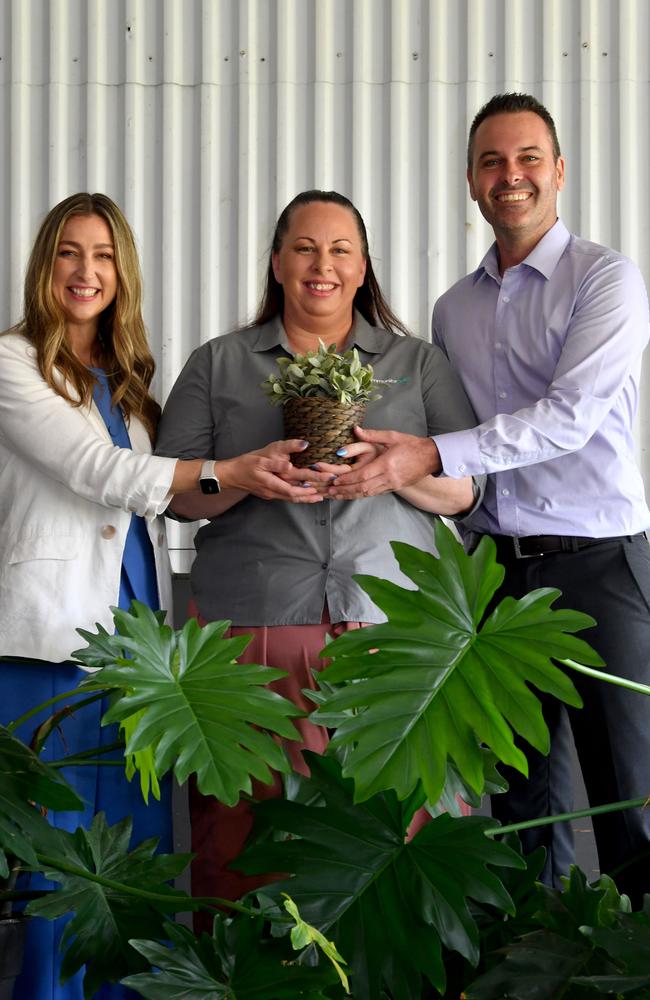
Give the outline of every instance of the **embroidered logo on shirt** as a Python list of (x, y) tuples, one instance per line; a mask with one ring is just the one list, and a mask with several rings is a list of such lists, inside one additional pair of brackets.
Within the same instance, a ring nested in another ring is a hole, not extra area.
[(400, 384), (408, 384), (411, 380), (411, 376), (402, 376), (398, 378), (389, 378), (383, 379), (373, 378), (372, 380), (373, 384), (383, 385)]

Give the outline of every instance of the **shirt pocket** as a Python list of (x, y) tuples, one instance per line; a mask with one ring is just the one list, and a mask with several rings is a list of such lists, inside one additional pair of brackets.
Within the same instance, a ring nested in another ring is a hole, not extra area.
[(56, 534), (58, 535), (44, 535), (23, 537), (18, 539), (10, 550), (7, 562), (11, 565), (37, 560), (63, 560), (68, 561), (76, 558), (80, 552), (81, 540), (78, 536), (72, 535)]

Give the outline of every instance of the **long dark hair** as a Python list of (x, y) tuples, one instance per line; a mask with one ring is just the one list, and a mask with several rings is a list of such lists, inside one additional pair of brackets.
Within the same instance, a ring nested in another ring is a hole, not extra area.
[(284, 288), (275, 278), (272, 263), (272, 254), (279, 252), (289, 228), (292, 215), (297, 208), (314, 203), (329, 203), (338, 205), (351, 212), (355, 220), (361, 243), (362, 253), (366, 263), (366, 270), (363, 284), (358, 288), (352, 305), (373, 326), (378, 326), (390, 331), (410, 335), (409, 331), (388, 306), (373, 270), (369, 254), (367, 232), (362, 216), (350, 200), (338, 192), (313, 189), (299, 193), (283, 210), (277, 221), (269, 255), (265, 286), (253, 325), (261, 325), (284, 313)]

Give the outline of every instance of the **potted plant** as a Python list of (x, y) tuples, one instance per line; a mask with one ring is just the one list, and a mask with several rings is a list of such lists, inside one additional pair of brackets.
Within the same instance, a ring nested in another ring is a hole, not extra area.
[(320, 340), (318, 350), (291, 357), (278, 357), (279, 374), (271, 373), (262, 385), (273, 405), (283, 405), (285, 433), (286, 438), (300, 438), (309, 441), (309, 448), (292, 459), (297, 467), (306, 467), (318, 461), (340, 464), (345, 460), (337, 456), (338, 449), (354, 440), (353, 427), (362, 423), (367, 401), (379, 397), (373, 393), (373, 371), (370, 365), (362, 365), (356, 347), (339, 354), (334, 344), (327, 347)]
[[(196, 939), (188, 929), (167, 922), (173, 913), (220, 902), (191, 899), (167, 885), (188, 859), (157, 857), (150, 842), (125, 854), (129, 823), (110, 828), (97, 816), (91, 829), (62, 837), (29, 804), (53, 793), (41, 783), (40, 762), (9, 733), (0, 730), (0, 767), (12, 781), (0, 784), (0, 845), (61, 884), (61, 889), (29, 903), (30, 912), (48, 917), (75, 910), (67, 938), (66, 973), (85, 963), (87, 998), (104, 978), (119, 978), (146, 998), (208, 996), (246, 1000), (323, 1000), (350, 995), (357, 1000), (419, 1000), (422, 996), (495, 1000), (506, 995), (528, 1000), (532, 982), (541, 1000), (615, 993), (642, 1000), (650, 989), (650, 906), (636, 914), (606, 876), (593, 886), (576, 870), (562, 893), (536, 885), (540, 858), (522, 859), (513, 832), (486, 817), (454, 815), (457, 791), (474, 804), (502, 783), (495, 766), (500, 759), (524, 770), (527, 764), (514, 742), (513, 728), (543, 750), (549, 739), (532, 682), (573, 705), (580, 702), (572, 684), (553, 659), (604, 678), (596, 653), (573, 634), (592, 623), (587, 615), (552, 608), (556, 591), (535, 591), (518, 601), (506, 597), (486, 619), (485, 610), (504, 576), (489, 538), (469, 557), (442, 524), (435, 525), (439, 558), (396, 543), (394, 553), (413, 590), (367, 576), (358, 581), (388, 615), (386, 624), (351, 632), (326, 647), (330, 665), (320, 674), (316, 719), (336, 731), (327, 756), (310, 758), (311, 778), (291, 775), (277, 738), (292, 738), (292, 705), (263, 688), (279, 671), (234, 663), (247, 639), (223, 639), (226, 623), (213, 623), (202, 630), (192, 621), (176, 633), (142, 605), (115, 614), (118, 635), (83, 633), (89, 645), (77, 654), (81, 662), (100, 669), (83, 687), (117, 693), (107, 719), (128, 722), (127, 751), (149, 751), (159, 777), (172, 767), (181, 782), (194, 772), (202, 789), (231, 803), (250, 791), (250, 776), (268, 775), (270, 766), (286, 774), (285, 797), (255, 806), (265, 836), (259, 836), (235, 863), (249, 872), (287, 872), (274, 884), (217, 914), (213, 935)], [(449, 805), (409, 840), (407, 832), (413, 813), (424, 801), (439, 802)]]

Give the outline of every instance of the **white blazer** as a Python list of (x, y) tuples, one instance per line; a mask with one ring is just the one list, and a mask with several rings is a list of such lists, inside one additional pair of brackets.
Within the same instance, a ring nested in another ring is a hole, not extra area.
[(0, 334), (0, 655), (29, 657), (54, 662), (66, 660), (72, 651), (85, 645), (75, 630), (79, 627), (93, 630), (98, 621), (111, 633), (114, 627), (109, 607), (118, 603), (123, 550), (132, 512), (145, 516), (154, 551), (161, 607), (171, 613), (171, 579), (163, 516), (176, 460), (152, 456), (148, 434), (139, 419), (131, 418), (128, 428), (133, 451), (114, 446), (97, 407), (74, 407), (53, 391), (42, 378), (36, 363), (36, 351), (21, 334)]

